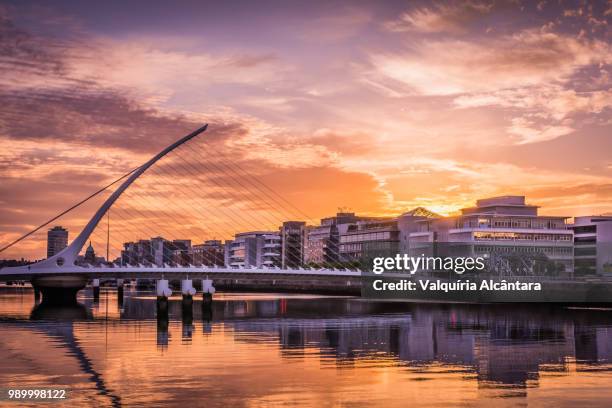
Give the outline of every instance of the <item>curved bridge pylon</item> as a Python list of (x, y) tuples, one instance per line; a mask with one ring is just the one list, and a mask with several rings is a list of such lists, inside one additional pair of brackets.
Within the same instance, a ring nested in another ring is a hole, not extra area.
[[(77, 269), (76, 262), (78, 256), (87, 240), (100, 221), (111, 207), (127, 188), (152, 166), (163, 157), (178, 147), (204, 132), (207, 128), (208, 124), (205, 125), (176, 141), (161, 151), (148, 161), (136, 169), (111, 195), (101, 206), (79, 234), (68, 246), (58, 253), (46, 259), (26, 266), (12, 267), (8, 267), (0, 269), (0, 275), (11, 276), (30, 276), (35, 284), (36, 275), (46, 275), (63, 274), (73, 272)], [(53, 285), (65, 286), (66, 282), (61, 283), (56, 280)], [(74, 283), (68, 285), (73, 287)]]
[(117, 279), (130, 278), (164, 279), (164, 276), (184, 277), (188, 276), (209, 279), (209, 276), (221, 279), (270, 279), (273, 286), (276, 279), (304, 281), (307, 287), (314, 280), (322, 281), (324, 289), (331, 282), (344, 290), (348, 287), (352, 290), (359, 282), (361, 270), (313, 269), (303, 267), (282, 269), (276, 266), (260, 267), (231, 267), (227, 265), (220, 266), (168, 265), (120, 265), (84, 266), (76, 263), (78, 256), (89, 237), (111, 207), (126, 189), (153, 165), (167, 154), (205, 131), (208, 126), (207, 124), (168, 146), (144, 164), (133, 171), (130, 175), (111, 195), (96, 212), (81, 232), (65, 249), (46, 259), (29, 265), (16, 267), (7, 267), (0, 269), (0, 280), (31, 280), (33, 287), (43, 293), (43, 301), (48, 300), (60, 303), (76, 303), (76, 293), (87, 285), (88, 279), (105, 278), (113, 278)]

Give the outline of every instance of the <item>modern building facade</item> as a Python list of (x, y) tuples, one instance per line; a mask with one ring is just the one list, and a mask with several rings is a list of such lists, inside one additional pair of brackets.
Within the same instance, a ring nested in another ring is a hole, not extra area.
[(191, 247), (191, 257), (193, 265), (218, 266), (225, 266), (225, 246), (221, 240), (208, 240), (201, 244), (196, 244)]
[(303, 221), (288, 221), (283, 223), (280, 228), (281, 246), (281, 266), (283, 269), (290, 268), (300, 268), (304, 263), (305, 243), (307, 239), (307, 233), (309, 229)]
[(557, 265), (564, 274), (571, 274), (573, 270), (573, 231), (568, 228), (567, 217), (538, 215), (538, 206), (526, 204), (524, 196), (502, 196), (478, 200), (475, 207), (463, 208), (460, 216), (425, 219), (417, 221), (413, 227), (416, 231), (408, 233), (410, 251), (420, 252), (423, 247), (434, 248), (429, 243), (449, 243), (457, 247), (461, 244), (470, 249), (471, 255), (510, 253), (523, 258), (525, 265), (536, 257), (542, 255)]
[(417, 207), (400, 215), (397, 219), (397, 226), (399, 233), (399, 253), (409, 253), (410, 243), (410, 234), (418, 230), (421, 222), (436, 219), (441, 219), (441, 216), (422, 207)]
[(363, 218), (357, 216), (353, 213), (345, 212), (339, 212), (334, 216), (321, 219), (320, 225), (310, 228), (307, 234), (304, 252), (304, 263), (308, 265), (313, 265), (336, 264), (341, 262), (340, 249), (340, 235), (344, 233), (348, 230), (349, 225)]
[(280, 267), (281, 261), (281, 238), (279, 233), (270, 231), (252, 231), (240, 233), (235, 235), (235, 239), (229, 244), (228, 262), (230, 267)]
[(192, 263), (192, 247), (191, 240), (183, 239), (178, 239), (172, 241), (168, 244), (172, 253), (172, 263), (178, 265), (182, 265), (186, 266)]
[(48, 230), (47, 237), (47, 258), (48, 258), (58, 253), (62, 250), (67, 247), (68, 243), (68, 231), (64, 228), (60, 226), (56, 226)]
[(137, 264), (162, 266), (165, 264), (188, 265), (192, 262), (191, 255), (191, 240), (178, 239), (171, 241), (159, 236), (150, 239), (124, 243), (121, 255), (121, 263), (124, 265), (139, 265)]
[(576, 276), (592, 275), (596, 274), (601, 275), (612, 275), (612, 215), (608, 216), (583, 216), (574, 218), (574, 223), (568, 227), (574, 232), (574, 271)]
[(124, 249), (122, 250), (121, 257), (121, 265), (137, 265), (141, 264), (146, 265), (150, 265), (154, 263), (154, 259), (151, 242), (150, 240), (140, 240), (132, 242), (127, 242), (123, 244)]
[(341, 232), (339, 238), (339, 247), (340, 259), (344, 262), (367, 262), (370, 258), (382, 256), (395, 256), (399, 250), (399, 232), (397, 219), (393, 218), (382, 218), (384, 219), (361, 220), (348, 225), (345, 231)]

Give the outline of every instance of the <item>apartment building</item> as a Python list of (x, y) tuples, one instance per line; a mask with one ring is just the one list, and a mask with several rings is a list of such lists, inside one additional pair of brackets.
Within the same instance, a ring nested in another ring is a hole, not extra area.
[(228, 265), (234, 267), (279, 267), (281, 264), (281, 238), (279, 232), (267, 231), (252, 231), (240, 233), (235, 235), (235, 239), (229, 243), (228, 258)]
[(47, 258), (48, 258), (58, 253), (62, 250), (67, 247), (68, 243), (68, 231), (64, 228), (60, 226), (56, 226), (48, 230), (47, 235)]
[(121, 254), (121, 263), (124, 265), (139, 265), (137, 264), (162, 266), (165, 264), (170, 264), (187, 265), (191, 263), (191, 240), (178, 239), (171, 241), (159, 236), (146, 240), (140, 240), (132, 242), (124, 242)]
[(224, 243), (220, 240), (207, 240), (200, 244), (196, 244), (191, 247), (191, 257), (193, 265), (216, 266), (224, 266), (225, 262), (224, 256), (225, 250)]

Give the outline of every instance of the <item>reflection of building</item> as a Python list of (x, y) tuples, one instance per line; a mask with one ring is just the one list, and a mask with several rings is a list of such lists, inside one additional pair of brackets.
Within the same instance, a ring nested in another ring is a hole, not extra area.
[(233, 267), (263, 267), (280, 266), (281, 256), (281, 238), (279, 234), (275, 232), (265, 231), (253, 231), (236, 234), (234, 240), (230, 242), (229, 253), (229, 265)]
[(67, 247), (68, 241), (68, 231), (60, 226), (56, 226), (48, 230), (47, 239), (47, 258), (48, 258), (58, 253), (63, 249)]
[(612, 275), (612, 216), (584, 216), (574, 218), (574, 224), (568, 227), (574, 231), (574, 267), (576, 275), (599, 274), (608, 274)]
[(283, 223), (280, 229), (281, 243), (281, 268), (297, 268), (303, 265), (304, 261), (304, 248), (308, 229), (304, 222), (294, 221), (288, 221)]
[[(530, 379), (537, 379), (542, 368), (554, 366), (563, 372), (569, 358), (607, 363), (612, 357), (612, 330), (605, 327), (582, 326), (566, 316), (563, 311), (553, 314), (526, 308), (515, 314), (514, 309), (493, 309), (489, 306), (474, 308), (467, 306), (420, 306), (408, 315), (352, 315), (337, 319), (312, 318), (308, 319), (269, 319), (253, 322), (245, 317), (263, 317), (257, 312), (263, 310), (255, 305), (238, 307), (227, 304), (224, 309), (240, 320), (231, 323), (236, 332), (258, 332), (258, 338), (271, 339), (276, 335), (284, 356), (291, 357), (303, 354), (306, 348), (319, 347), (326, 357), (333, 353), (336, 362), (345, 363), (361, 359), (369, 360), (380, 358), (388, 360), (390, 356), (415, 366), (444, 364), (459, 367), (473, 367), (479, 381), (525, 387)], [(266, 309), (266, 317), (274, 316), (274, 308)], [(326, 302), (319, 307), (329, 310), (334, 307)], [(240, 341), (254, 341), (249, 337)], [(327, 357), (325, 363), (334, 363)]]
[(597, 327), (592, 325), (576, 324), (574, 327), (575, 348), (576, 352), (575, 356), (577, 360), (591, 362), (591, 363), (600, 361), (607, 362), (612, 361), (612, 328), (608, 327)]
[[(537, 380), (541, 372), (566, 374), (570, 366), (578, 372), (582, 370), (604, 372), (612, 361), (612, 330), (609, 317), (602, 313), (596, 317), (591, 313), (552, 306), (506, 305), (415, 304), (390, 311), (375, 302), (360, 302), (350, 299), (328, 298), (309, 299), (289, 298), (258, 300), (226, 299), (215, 301), (215, 319), (224, 324), (214, 325), (213, 331), (222, 326), (225, 336), (229, 328), (233, 334), (232, 341), (241, 344), (272, 344), (277, 341), (282, 356), (290, 358), (307, 353), (309, 357), (319, 356), (321, 366), (338, 364), (344, 367), (354, 361), (397, 367), (398, 360), (403, 367), (416, 369), (412, 373), (422, 378), (422, 373), (436, 373), (442, 376), (468, 374), (470, 383), (475, 374), (478, 382), (483, 382), (492, 387), (503, 387), (504, 393), (521, 392), (527, 387), (538, 387)], [(124, 319), (155, 319), (154, 298), (138, 297), (125, 304)], [(157, 324), (164, 323), (162, 341), (167, 341), (167, 322), (160, 319)], [(201, 308), (194, 308), (194, 314), (200, 313)]]
[[(567, 362), (567, 356), (571, 356), (575, 353), (572, 327), (560, 325), (559, 322), (538, 322), (537, 326), (530, 326), (518, 320), (488, 322), (489, 330), (488, 336), (479, 338), (474, 349), (475, 358), (478, 362), (479, 380), (524, 386), (529, 379), (537, 378), (541, 366), (551, 365), (564, 366)], [(542, 342), (542, 333), (546, 329), (546, 343)], [(532, 344), (533, 346), (527, 348), (525, 344)]]
[(191, 249), (191, 255), (193, 264), (197, 265), (216, 266), (222, 266), (225, 264), (224, 255), (224, 246), (221, 240), (208, 240), (201, 244), (193, 245)]
[(567, 229), (566, 217), (538, 215), (538, 206), (525, 204), (525, 196), (503, 196), (478, 200), (475, 207), (462, 209), (460, 216), (420, 220), (415, 223), (416, 231), (409, 233), (409, 242), (418, 246), (421, 243), (442, 243), (465, 244), (469, 251), (477, 254), (488, 253), (512, 253), (520, 256), (531, 257), (543, 255), (567, 272), (573, 270), (573, 231)]

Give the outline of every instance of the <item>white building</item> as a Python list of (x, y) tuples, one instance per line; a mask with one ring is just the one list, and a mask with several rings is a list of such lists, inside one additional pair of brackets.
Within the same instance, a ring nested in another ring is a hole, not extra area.
[(612, 216), (583, 216), (574, 218), (574, 224), (568, 226), (574, 232), (574, 255), (575, 271), (576, 275), (605, 274), (612, 275)]
[(417, 247), (421, 244), (436, 243), (463, 243), (470, 247), (474, 254), (510, 252), (517, 254), (543, 254), (550, 260), (562, 265), (564, 271), (570, 273), (573, 269), (573, 233), (566, 222), (568, 217), (538, 215), (538, 206), (526, 204), (524, 196), (503, 196), (477, 200), (475, 207), (463, 208), (460, 216), (418, 220), (411, 228), (416, 230), (408, 233), (410, 247)]

